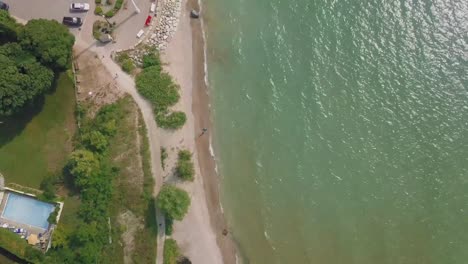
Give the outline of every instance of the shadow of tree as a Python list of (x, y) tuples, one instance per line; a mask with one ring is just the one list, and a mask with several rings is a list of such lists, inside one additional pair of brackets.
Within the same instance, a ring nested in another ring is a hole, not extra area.
[(1, 147), (13, 140), (16, 136), (20, 134), (32, 119), (42, 111), (45, 103), (45, 95), (54, 93), (56, 91), (58, 84), (58, 80), (60, 73), (56, 73), (51, 86), (45, 93), (34, 100), (30, 102), (22, 109), (19, 112), (7, 117), (0, 116), (0, 147)]

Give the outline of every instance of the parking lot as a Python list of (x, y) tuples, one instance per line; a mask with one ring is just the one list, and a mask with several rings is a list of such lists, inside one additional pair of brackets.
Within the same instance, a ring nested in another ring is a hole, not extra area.
[[(93, 12), (93, 9), (87, 12), (70, 12), (69, 8), (71, 3), (78, 1), (67, 0), (1, 0), (10, 6), (9, 12), (14, 16), (24, 20), (36, 19), (39, 18), (52, 19), (56, 20), (61, 23), (64, 16), (71, 16), (80, 17), (84, 20), (86, 19), (87, 13)], [(70, 30), (74, 33), (79, 33), (78, 28)], [(84, 3), (90, 1), (84, 0), (79, 1)]]
[[(95, 42), (92, 35), (92, 28), (93, 22), (97, 19), (103, 20), (103, 18), (93, 15), (95, 5), (94, 0), (1, 0), (10, 6), (10, 14), (17, 18), (24, 20), (43, 18), (56, 20), (61, 24), (64, 16), (79, 17), (83, 20), (83, 24), (81, 28), (69, 27), (71, 32), (80, 40), (89, 45), (93, 45)], [(125, 1), (124, 5), (114, 18), (108, 19), (111, 23), (116, 22), (116, 27), (115, 31), (116, 37), (116, 42), (105, 46), (110, 49), (125, 49), (135, 44), (139, 40), (136, 36), (137, 32), (142, 29), (147, 30), (144, 26), (147, 15), (153, 15), (149, 13), (150, 5), (156, 0), (134, 0), (141, 11), (140, 13), (135, 13), (135, 8), (130, 1)], [(70, 12), (70, 7), (71, 3), (90, 3), (90, 10), (87, 12)]]

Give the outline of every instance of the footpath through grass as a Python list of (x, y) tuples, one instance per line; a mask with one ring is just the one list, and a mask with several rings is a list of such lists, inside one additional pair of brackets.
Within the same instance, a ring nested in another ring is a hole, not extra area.
[(20, 114), (3, 121), (0, 125), (0, 171), (4, 176), (7, 182), (12, 182), (31, 187), (38, 188), (42, 180), (50, 174), (60, 173), (71, 150), (71, 141), (76, 129), (74, 113), (75, 105), (75, 98), (72, 80), (68, 77), (66, 73), (62, 73), (57, 80), (53, 91), (46, 95), (44, 101), (38, 103), (35, 107), (28, 109)]

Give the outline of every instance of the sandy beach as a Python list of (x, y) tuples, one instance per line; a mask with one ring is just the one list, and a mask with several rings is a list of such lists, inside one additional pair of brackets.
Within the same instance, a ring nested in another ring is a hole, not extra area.
[[(173, 237), (178, 243), (183, 253), (194, 263), (236, 263), (236, 252), (235, 245), (230, 235), (224, 236), (223, 231), (227, 226), (221, 208), (219, 198), (219, 179), (215, 169), (215, 161), (210, 153), (211, 123), (210, 119), (209, 96), (204, 80), (204, 45), (200, 20), (190, 19), (189, 14), (191, 9), (199, 10), (196, 0), (183, 0), (182, 9), (179, 25), (175, 34), (169, 43), (167, 49), (162, 55), (163, 61), (167, 63), (165, 68), (174, 78), (181, 88), (181, 101), (174, 107), (187, 113), (187, 123), (183, 128), (177, 131), (161, 131), (161, 143), (168, 151), (169, 157), (165, 168), (172, 168), (176, 162), (178, 149), (186, 148), (193, 152), (196, 174), (195, 181), (191, 183), (176, 182), (178, 186), (183, 188), (189, 192), (192, 202), (188, 213), (183, 221), (175, 223)], [(167, 169), (163, 176), (170, 182), (176, 180), (166, 178), (173, 173)], [(202, 128), (208, 128), (208, 132), (201, 136)]]

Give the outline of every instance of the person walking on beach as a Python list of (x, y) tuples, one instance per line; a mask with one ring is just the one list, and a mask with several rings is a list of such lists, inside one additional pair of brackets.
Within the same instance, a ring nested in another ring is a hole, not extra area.
[(207, 128), (203, 128), (202, 130), (202, 134), (201, 132), (200, 137), (206, 133), (208, 129)]

